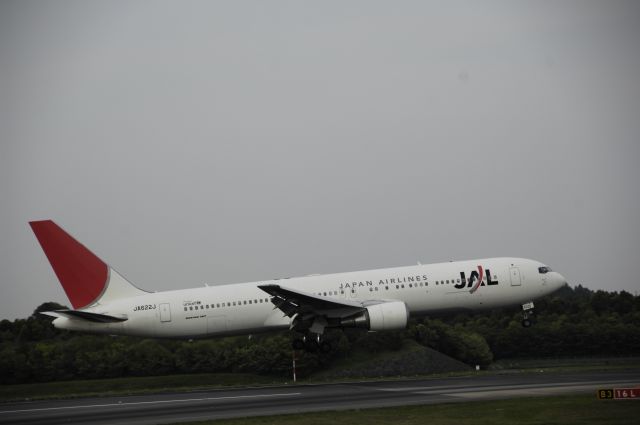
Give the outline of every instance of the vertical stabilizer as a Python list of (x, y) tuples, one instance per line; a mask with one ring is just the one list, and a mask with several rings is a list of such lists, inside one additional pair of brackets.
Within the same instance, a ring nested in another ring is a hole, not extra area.
[(83, 245), (77, 241), (51, 220), (42, 220), (29, 223), (74, 309), (84, 308), (95, 304), (99, 302), (104, 303), (118, 299), (140, 295), (147, 293), (137, 288), (121, 276)]

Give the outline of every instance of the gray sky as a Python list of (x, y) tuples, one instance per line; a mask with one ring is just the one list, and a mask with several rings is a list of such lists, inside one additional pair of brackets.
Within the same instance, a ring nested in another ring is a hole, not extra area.
[(640, 244), (640, 4), (632, 1), (477, 2), (269, 1), (41, 1), (0, 1), (0, 318), (27, 317), (42, 301), (68, 302), (26, 222), (50, 217), (141, 288), (161, 290), (282, 277), (504, 255), (539, 259), (564, 274), (572, 285), (636, 292)]

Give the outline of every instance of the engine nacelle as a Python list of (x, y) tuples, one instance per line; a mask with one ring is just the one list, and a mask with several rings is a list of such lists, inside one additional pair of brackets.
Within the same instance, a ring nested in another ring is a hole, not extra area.
[(409, 315), (408, 310), (404, 302), (398, 301), (386, 302), (366, 307), (366, 310), (354, 316), (340, 320), (341, 327), (350, 327), (363, 328), (374, 331), (402, 329), (406, 328)]

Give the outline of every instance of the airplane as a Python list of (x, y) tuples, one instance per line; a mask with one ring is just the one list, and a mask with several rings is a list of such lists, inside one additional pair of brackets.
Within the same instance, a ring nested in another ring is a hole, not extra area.
[(329, 352), (332, 345), (322, 337), (327, 329), (361, 328), (369, 331), (396, 330), (404, 329), (410, 317), (472, 311), (519, 305), (523, 311), (522, 326), (531, 327), (535, 299), (551, 293), (566, 285), (565, 278), (544, 264), (530, 259), (505, 257), (391, 268), (280, 279), (157, 292), (149, 292), (136, 287), (50, 219), (29, 223), (65, 292), (73, 308), (41, 313), (52, 317), (55, 328), (96, 333), (145, 337), (191, 339), (250, 334), (288, 329), (293, 331), (292, 347), (297, 350)]

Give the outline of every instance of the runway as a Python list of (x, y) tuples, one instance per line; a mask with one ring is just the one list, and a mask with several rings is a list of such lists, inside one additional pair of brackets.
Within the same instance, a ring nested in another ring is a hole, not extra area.
[(251, 416), (406, 405), (443, 403), (530, 396), (559, 395), (594, 391), (599, 388), (612, 387), (634, 387), (640, 385), (640, 370), (601, 372), (504, 374), (451, 378), (285, 386), (262, 388), (227, 389), (198, 392), (166, 393), (140, 396), (129, 396), (9, 403), (0, 405), (0, 424), (132, 424), (141, 425)]

